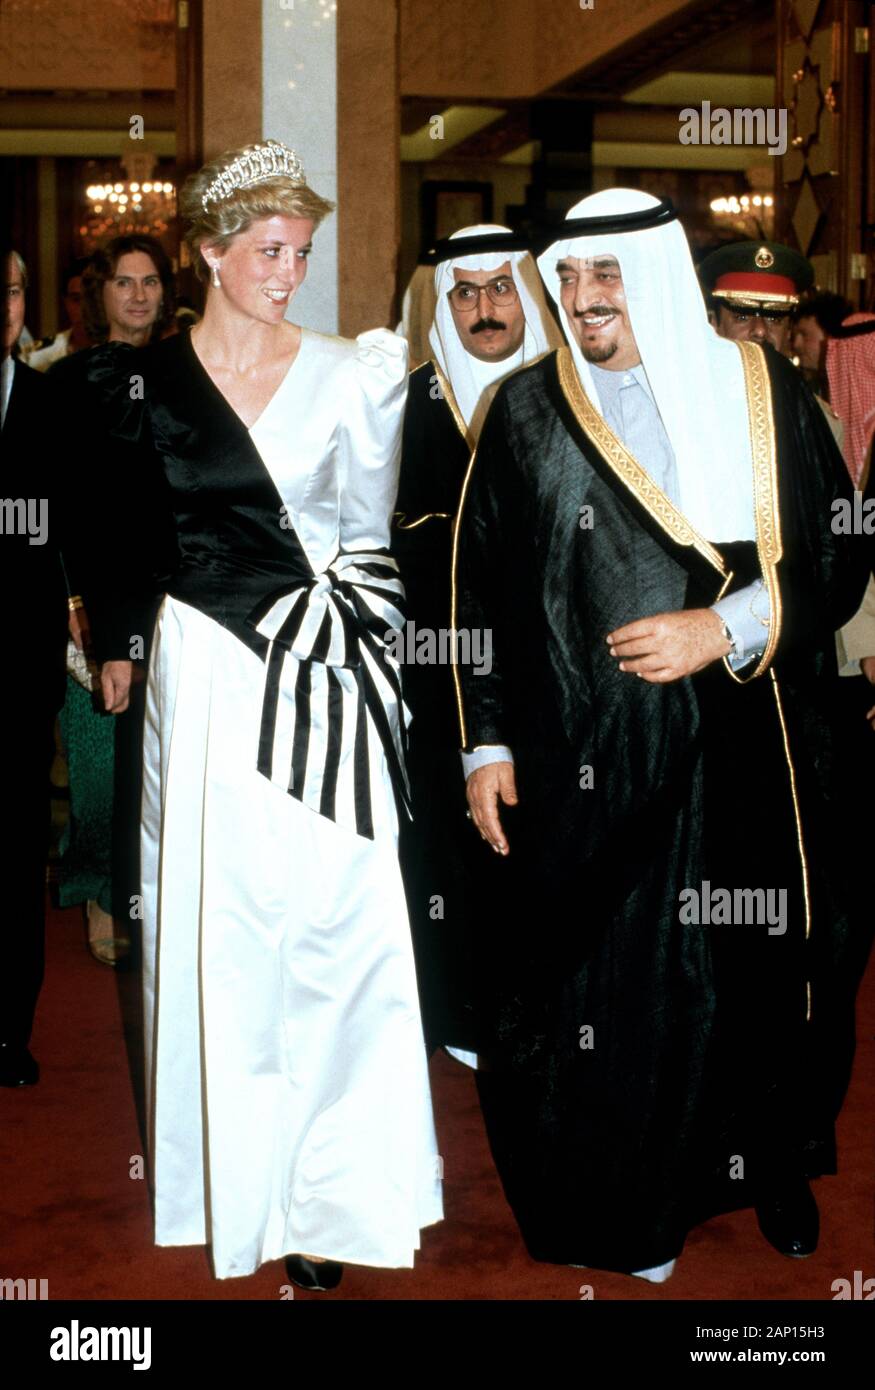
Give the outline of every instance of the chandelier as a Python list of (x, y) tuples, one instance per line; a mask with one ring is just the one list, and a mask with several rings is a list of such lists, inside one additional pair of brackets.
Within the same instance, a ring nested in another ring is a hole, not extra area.
[(711, 200), (709, 209), (720, 228), (730, 228), (739, 235), (761, 240), (771, 239), (774, 225), (774, 198), (772, 194), (751, 193), (718, 197)]
[(161, 239), (176, 214), (176, 187), (172, 181), (154, 177), (156, 158), (150, 151), (123, 154), (121, 161), (126, 177), (122, 179), (109, 175), (85, 188), (85, 217), (79, 229), (85, 254), (90, 254), (113, 236), (130, 234), (145, 234)]

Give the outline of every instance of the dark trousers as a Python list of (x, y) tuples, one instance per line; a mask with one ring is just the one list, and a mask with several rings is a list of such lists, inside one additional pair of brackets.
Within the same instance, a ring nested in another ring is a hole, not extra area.
[(24, 688), (21, 703), (0, 702), (0, 717), (6, 738), (6, 757), (0, 795), (0, 881), (3, 887), (3, 935), (0, 974), (0, 1042), (25, 1046), (29, 1039), (44, 972), (45, 905), (45, 876), (50, 824), (49, 778), (54, 749), (54, 708), (21, 708), (28, 695)]

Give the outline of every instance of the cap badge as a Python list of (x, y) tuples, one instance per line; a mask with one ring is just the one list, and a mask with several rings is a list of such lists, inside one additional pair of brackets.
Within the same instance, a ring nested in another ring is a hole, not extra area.
[(761, 246), (757, 251), (754, 258), (756, 266), (762, 269), (768, 269), (773, 266), (775, 258), (772, 252), (765, 246)]

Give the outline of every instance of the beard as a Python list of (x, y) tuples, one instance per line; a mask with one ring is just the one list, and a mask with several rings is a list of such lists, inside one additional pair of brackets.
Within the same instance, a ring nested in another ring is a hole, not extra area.
[(618, 349), (618, 344), (615, 342), (601, 346), (593, 346), (581, 345), (581, 351), (586, 361), (595, 364), (603, 363), (610, 360), (614, 356)]
[[(596, 364), (602, 363), (610, 360), (618, 350), (619, 343), (615, 340), (607, 344), (588, 345), (585, 341), (580, 344), (582, 353), (586, 361)], [(600, 316), (610, 316), (612, 321), (618, 317), (616, 311), (609, 305), (596, 305), (587, 310), (589, 314)], [(582, 323), (583, 333), (586, 334), (586, 324)], [(582, 321), (582, 316), (574, 316)]]

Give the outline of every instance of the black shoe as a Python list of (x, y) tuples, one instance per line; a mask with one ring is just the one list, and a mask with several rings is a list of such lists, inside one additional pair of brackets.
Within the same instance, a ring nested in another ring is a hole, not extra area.
[(27, 1048), (23, 1046), (10, 1043), (0, 1043), (0, 1085), (8, 1087), (17, 1087), (37, 1084), (39, 1078), (39, 1066)]
[(755, 1210), (761, 1231), (769, 1243), (783, 1255), (794, 1258), (804, 1258), (814, 1253), (817, 1247), (819, 1234), (819, 1216), (817, 1204), (807, 1182), (803, 1179), (790, 1183), (785, 1189), (774, 1192), (756, 1205)]
[(329, 1291), (335, 1289), (341, 1282), (344, 1264), (329, 1260), (321, 1262), (313, 1261), (300, 1254), (293, 1254), (286, 1257), (285, 1262), (286, 1272), (289, 1279), (303, 1289), (310, 1291)]

